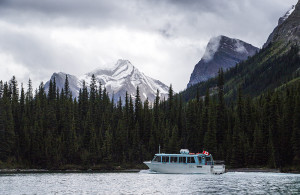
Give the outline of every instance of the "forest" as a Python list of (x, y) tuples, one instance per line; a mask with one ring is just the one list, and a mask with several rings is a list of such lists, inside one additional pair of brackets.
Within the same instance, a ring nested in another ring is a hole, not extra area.
[(19, 86), (15, 76), (8, 82), (0, 81), (0, 168), (10, 167), (60, 169), (73, 166), (88, 167), (119, 165), (137, 165), (146, 160), (151, 160), (154, 154), (158, 152), (159, 144), (165, 153), (178, 153), (181, 148), (186, 148), (193, 152), (209, 151), (216, 159), (225, 160), (227, 167), (266, 167), (282, 169), (286, 167), (300, 166), (300, 84), (299, 80), (262, 94), (254, 98), (244, 95), (241, 87), (237, 87), (238, 94), (236, 100), (227, 104), (224, 99), (224, 74), (221, 69), (218, 74), (217, 93), (211, 94), (208, 88), (204, 97), (197, 94), (194, 99), (184, 102), (181, 95), (173, 93), (172, 84), (169, 89), (168, 99), (160, 99), (158, 90), (155, 102), (141, 101), (138, 87), (134, 97), (127, 94), (124, 101), (114, 102), (105, 89), (92, 75), (90, 86), (86, 86), (84, 81), (78, 98), (73, 98), (69, 88), (68, 76), (66, 77), (64, 88), (59, 91), (54, 80), (50, 82), (49, 91), (45, 92), (43, 83), (34, 91), (32, 87), (32, 82), (30, 79), (25, 90), (23, 84)]

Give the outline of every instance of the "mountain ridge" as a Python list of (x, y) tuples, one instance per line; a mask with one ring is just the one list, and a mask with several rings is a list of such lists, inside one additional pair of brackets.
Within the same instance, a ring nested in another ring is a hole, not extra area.
[[(161, 97), (166, 97), (168, 92), (168, 88), (165, 84), (160, 81), (147, 76), (143, 73), (139, 71), (136, 67), (132, 65), (130, 61), (128, 60), (119, 59), (113, 67), (109, 68), (98, 68), (81, 76), (77, 77), (76, 76), (60, 72), (61, 73), (54, 73), (51, 77), (52, 81), (55, 77), (58, 88), (63, 88), (66, 75), (68, 76), (69, 81), (70, 89), (74, 97), (78, 97), (79, 93), (79, 89), (82, 87), (83, 79), (88, 87), (93, 74), (97, 82), (102, 84), (103, 88), (104, 86), (112, 99), (112, 96), (116, 102), (120, 96), (124, 102), (126, 92), (133, 97), (136, 95), (136, 89), (139, 85), (141, 100), (144, 101), (148, 98), (150, 102), (154, 101), (158, 89)], [(49, 80), (45, 85), (45, 90), (47, 91), (49, 87)]]
[[(289, 11), (285, 20), (281, 20), (282, 23), (277, 26), (270, 35), (266, 43), (270, 42), (262, 48), (258, 53), (248, 59), (237, 64), (235, 66), (224, 72), (224, 94), (227, 100), (232, 102), (236, 97), (238, 88), (241, 88), (244, 94), (251, 97), (255, 97), (268, 91), (273, 90), (293, 80), (299, 80), (300, 74), (300, 58), (299, 51), (300, 29), (300, 2), (298, 2), (293, 12)], [(190, 87), (181, 92), (180, 93), (185, 101), (187, 101), (192, 98), (205, 95), (207, 89), (210, 89), (211, 94), (215, 94), (218, 81), (218, 77), (213, 77), (206, 81)], [(274, 32), (278, 34), (277, 36), (273, 36)], [(299, 20), (294, 19), (299, 17)]]

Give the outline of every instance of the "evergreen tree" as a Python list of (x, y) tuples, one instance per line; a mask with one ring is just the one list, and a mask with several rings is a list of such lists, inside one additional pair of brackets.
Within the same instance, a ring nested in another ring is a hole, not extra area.
[(64, 94), (63, 94), (67, 100), (70, 96), (71, 94), (71, 93), (69, 85), (68, 76), (67, 74), (66, 74), (64, 86)]
[(294, 113), (294, 119), (292, 140), (293, 150), (293, 154), (294, 156), (293, 161), (295, 165), (299, 165), (300, 161), (300, 98), (299, 94), (296, 98), (297, 100)]
[(4, 81), (0, 80), (0, 98), (2, 98), (3, 94), (3, 82)]
[(210, 109), (210, 111), (208, 123), (208, 129), (206, 133), (205, 132), (204, 142), (204, 146), (205, 150), (209, 150), (208, 151), (213, 154), (217, 154), (217, 141), (216, 137), (215, 114), (213, 109)]
[(216, 137), (218, 145), (218, 154), (220, 154), (219, 158), (224, 158), (224, 152), (225, 154), (223, 143), (225, 136), (226, 136), (225, 133), (226, 128), (225, 123), (225, 110), (224, 91), (224, 74), (222, 69), (220, 69), (218, 75), (218, 102), (216, 110), (217, 111), (216, 126)]
[(15, 144), (16, 142), (15, 137), (14, 124), (14, 120), (12, 112), (11, 102), (10, 97), (11, 97), (7, 83), (5, 83), (3, 89), (3, 96), (1, 99), (1, 110), (0, 110), (2, 118), (2, 122), (1, 126), (2, 126), (1, 138), (2, 142), (1, 144), (0, 151), (2, 158), (2, 159), (6, 160), (7, 158), (12, 156), (15, 149)]

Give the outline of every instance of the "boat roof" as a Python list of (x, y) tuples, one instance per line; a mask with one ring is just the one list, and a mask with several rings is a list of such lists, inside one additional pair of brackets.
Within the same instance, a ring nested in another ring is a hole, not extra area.
[(158, 153), (154, 155), (159, 156), (211, 156), (211, 154), (207, 155), (200, 153), (199, 153), (193, 154), (195, 153), (191, 154), (192, 153), (188, 154), (168, 154), (162, 153)]

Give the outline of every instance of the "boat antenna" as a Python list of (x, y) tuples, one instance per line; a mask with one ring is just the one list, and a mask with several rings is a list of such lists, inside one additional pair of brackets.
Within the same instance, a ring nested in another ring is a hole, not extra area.
[(159, 145), (159, 155), (160, 153), (160, 143)]

